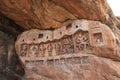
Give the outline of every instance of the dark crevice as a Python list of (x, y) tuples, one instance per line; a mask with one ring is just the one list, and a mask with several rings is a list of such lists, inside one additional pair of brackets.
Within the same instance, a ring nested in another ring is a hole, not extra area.
[(58, 19), (52, 19), (57, 22), (62, 23), (73, 20), (74, 19), (67, 18), (62, 21), (56, 20)]
[[(8, 34), (12, 34), (11, 35), (15, 34), (19, 34), (25, 30), (25, 29), (15, 23), (15, 22), (4, 15), (0, 13), (0, 24), (1, 28), (0, 26), (0, 31), (2, 31), (6, 33), (7, 34), (8, 30), (10, 32)], [(4, 30), (5, 29), (7, 30)], [(7, 32), (6, 32), (6, 31), (7, 31)]]
[(0, 15), (0, 80), (21, 80), (22, 77), (25, 73), (23, 66), (15, 50), (15, 42), (17, 38), (17, 36), (25, 30), (26, 29), (24, 29), (18, 25), (12, 20), (8, 18), (1, 14)]
[(9, 35), (7, 36), (11, 36), (15, 39), (13, 40), (16, 40), (18, 35), (24, 31), (25, 31), (25, 29), (18, 25), (12, 20), (0, 13), (0, 31), (4, 32), (4, 33)]

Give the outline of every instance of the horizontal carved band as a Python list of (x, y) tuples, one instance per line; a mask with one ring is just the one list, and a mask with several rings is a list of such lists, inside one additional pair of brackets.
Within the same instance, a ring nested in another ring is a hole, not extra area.
[[(114, 36), (111, 30), (105, 25), (95, 21), (79, 20), (77, 20), (72, 23), (70, 24), (72, 25), (64, 26), (62, 27), (53, 31), (47, 30), (48, 31), (43, 30), (39, 30), (35, 29), (24, 32), (19, 36), (16, 42), (16, 49), (19, 54), (19, 56), (28, 57), (43, 57), (54, 56), (58, 55), (71, 54), (75, 53), (84, 52), (90, 50), (91, 50), (92, 47), (106, 47), (110, 48), (111, 46), (115, 46), (115, 41)], [(106, 42), (109, 40), (111, 42)], [(106, 32), (107, 30), (107, 34)]]

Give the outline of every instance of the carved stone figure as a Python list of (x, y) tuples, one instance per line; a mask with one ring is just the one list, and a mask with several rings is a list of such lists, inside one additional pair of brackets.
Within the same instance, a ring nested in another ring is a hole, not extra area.
[(52, 46), (53, 44), (53, 55), (61, 55), (62, 51), (61, 53), (61, 42), (60, 41), (57, 41), (53, 42)]
[(39, 55), (40, 57), (44, 57), (45, 50), (44, 45), (45, 44), (40, 44), (39, 47)]
[(62, 50), (62, 54), (69, 54), (74, 53), (74, 46), (73, 41), (71, 36), (69, 37), (68, 37), (61, 39)]
[(55, 65), (58, 65), (59, 63), (59, 59), (55, 59)]
[(82, 64), (89, 64), (90, 63), (89, 56), (82, 56), (81, 58)]
[(47, 60), (47, 66), (52, 67), (54, 67), (54, 60), (53, 59), (51, 60)]
[(82, 51), (86, 49), (90, 46), (89, 37), (89, 36), (88, 32), (85, 32), (81, 31), (77, 33), (74, 35), (75, 42), (75, 46), (76, 52)]
[(95, 35), (94, 33), (95, 44), (99, 46), (103, 45), (103, 42), (102, 33), (96, 33)]
[(20, 55), (20, 56), (24, 56), (25, 57), (27, 55), (28, 49), (29, 46), (26, 44), (21, 44)]
[(74, 62), (72, 63), (77, 64), (81, 64), (81, 60), (80, 57), (77, 57), (73, 58)]
[(45, 45), (44, 43), (45, 52), (45, 56), (52, 56), (53, 47), (51, 43), (46, 43)]
[(39, 55), (39, 48), (37, 44), (31, 44), (29, 48), (29, 54), (28, 55), (32, 57), (35, 57), (33, 56), (38, 57)]

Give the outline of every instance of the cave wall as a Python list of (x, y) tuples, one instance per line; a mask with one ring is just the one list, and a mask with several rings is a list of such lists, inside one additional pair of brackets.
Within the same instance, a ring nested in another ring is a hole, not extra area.
[(18, 35), (25, 30), (18, 25), (12, 20), (8, 18), (2, 14), (0, 14), (0, 80), (21, 80), (21, 79), (25, 72), (24, 73), (24, 69), (22, 65), (21, 61), (18, 56), (15, 50), (15, 49), (14, 45)]

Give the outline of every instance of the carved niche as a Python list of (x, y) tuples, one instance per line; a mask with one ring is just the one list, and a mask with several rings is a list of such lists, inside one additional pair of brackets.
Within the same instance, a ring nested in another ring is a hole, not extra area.
[(30, 44), (29, 47), (29, 51), (28, 56), (33, 57), (38, 57), (39, 55), (39, 48), (38, 44)]
[(28, 52), (29, 48), (28, 50), (29, 46), (28, 44), (21, 44), (20, 52), (20, 56), (27, 56)]
[(102, 33), (95, 33), (94, 36), (95, 44), (100, 46), (103, 45), (103, 40)]
[(53, 48), (53, 54), (52, 52), (53, 56), (57, 55), (61, 55), (61, 43), (58, 39), (58, 41), (52, 42)]
[(90, 46), (89, 37), (89, 33), (86, 31), (78, 31), (80, 32), (76, 32), (74, 36), (75, 46), (76, 52), (84, 51), (85, 50), (89, 48)]
[(74, 53), (74, 45), (73, 41), (72, 36), (71, 36), (61, 39), (62, 50), (62, 54), (69, 54)]
[(52, 56), (53, 47), (51, 43), (50, 42), (45, 44), (44, 43), (45, 53), (46, 58), (48, 56)]
[(39, 47), (39, 57), (44, 57), (45, 50), (44, 45), (45, 44), (40, 44)]

